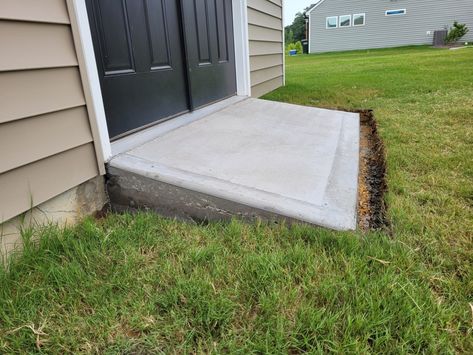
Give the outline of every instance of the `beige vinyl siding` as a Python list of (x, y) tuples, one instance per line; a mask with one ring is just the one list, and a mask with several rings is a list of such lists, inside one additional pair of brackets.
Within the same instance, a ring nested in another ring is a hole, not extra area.
[(248, 0), (249, 45), (252, 96), (257, 97), (261, 96), (283, 85), (284, 81), (283, 39), (282, 6), (282, 0)]
[[(55, 112), (30, 118), (31, 119), (13, 121), (2, 125), (0, 132), (0, 151), (4, 152), (0, 161), (0, 174), (18, 167), (53, 155), (58, 152), (62, 152), (93, 141), (88, 120), (87, 112), (84, 106), (63, 111)], [(32, 145), (35, 149), (31, 149)]]
[(279, 54), (269, 54), (271, 55), (253, 56), (250, 59), (250, 65), (252, 69), (252, 70), (256, 71), (257, 70), (275, 66), (282, 66), (283, 64), (283, 59), (281, 55)]
[(255, 71), (253, 73), (251, 77), (251, 83), (252, 87), (262, 84), (268, 81), (267, 78), (276, 78), (280, 76), (281, 74), (281, 70), (280, 66), (273, 66)]
[(283, 86), (284, 84), (282, 75), (277, 77), (266, 81), (253, 87), (252, 88), (252, 94), (254, 97), (258, 97), (262, 96), (267, 93), (272, 91), (279, 87)]
[(93, 143), (89, 143), (33, 163), (25, 165), (21, 167), (0, 175), (0, 194), (1, 198), (0, 205), (2, 208), (0, 218), (4, 221), (11, 219), (21, 213), (29, 210), (33, 207), (38, 205), (98, 175)]
[(2, 54), (0, 61), (0, 224), (98, 175), (99, 169), (89, 121), (72, 33), (65, 0), (1, 0), (0, 5), (0, 46)]
[(0, 48), (7, 48), (10, 50), (2, 50), (2, 57), (0, 70), (4, 71), (22, 69), (33, 69), (64, 66), (73, 66), (78, 64), (75, 53), (71, 31), (69, 26), (65, 26), (52, 24), (41, 24), (25, 22), (7, 21), (0, 21)]
[(0, 0), (0, 19), (19, 20), (26, 21), (51, 23), (70, 24), (66, 3), (64, 0)]
[(13, 120), (26, 118), (40, 114), (62, 110), (73, 107), (85, 105), (85, 100), (83, 94), (78, 67), (70, 67), (68, 68), (63, 68), (40, 70), (32, 70), (8, 72), (0, 72), (0, 93), (0, 123), (7, 122)]

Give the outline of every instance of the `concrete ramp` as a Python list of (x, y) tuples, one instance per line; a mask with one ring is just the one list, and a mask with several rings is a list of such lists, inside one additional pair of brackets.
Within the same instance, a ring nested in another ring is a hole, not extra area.
[(286, 218), (339, 230), (356, 229), (360, 121), (358, 114), (313, 108), (256, 99), (245, 99), (188, 124), (162, 134), (156, 138), (115, 157), (109, 164), (109, 191), (113, 206), (120, 211), (129, 208), (149, 208), (168, 216), (199, 220), (227, 219), (232, 217), (274, 219)]

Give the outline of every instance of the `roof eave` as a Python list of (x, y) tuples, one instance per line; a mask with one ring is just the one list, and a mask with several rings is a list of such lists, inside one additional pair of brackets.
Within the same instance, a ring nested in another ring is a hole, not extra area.
[(320, 5), (327, 0), (321, 0), (316, 4), (315, 4), (312, 8), (305, 13), (308, 15), (310, 15), (312, 12), (314, 10)]

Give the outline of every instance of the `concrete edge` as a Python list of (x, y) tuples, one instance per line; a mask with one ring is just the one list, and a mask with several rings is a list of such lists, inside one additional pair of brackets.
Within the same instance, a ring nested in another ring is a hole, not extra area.
[(117, 212), (132, 212), (142, 210), (151, 210), (163, 216), (189, 222), (228, 221), (236, 217), (246, 221), (254, 222), (259, 219), (274, 223), (279, 223), (283, 221), (290, 223), (301, 222), (297, 220), (246, 205), (223, 199), (152, 179), (139, 174), (113, 167), (108, 167), (109, 178), (107, 184), (107, 188), (113, 210)]
[[(325, 197), (326, 201), (331, 205), (335, 205), (346, 212), (347, 219), (344, 225), (349, 225), (351, 230), (357, 229), (358, 211), (358, 182), (360, 166), (359, 167), (360, 157), (359, 151), (360, 141), (360, 117), (357, 113), (357, 119), (346, 118), (343, 123), (340, 142), (337, 151), (337, 157), (331, 173), (330, 182)], [(355, 155), (355, 160), (352, 159)]]
[(345, 211), (334, 208), (325, 203), (321, 207), (282, 196), (234, 184), (214, 178), (179, 170), (151, 162), (141, 158), (125, 154), (117, 157), (109, 163), (109, 172), (113, 171), (113, 167), (123, 172), (129, 172), (139, 176), (187, 190), (192, 191), (223, 200), (265, 211), (278, 215), (320, 226), (337, 230), (356, 230), (356, 223), (353, 223), (352, 218), (347, 218)]
[(268, 100), (264, 99), (248, 98), (248, 100), (263, 101), (269, 103), (280, 104), (278, 105), (296, 107), (299, 109), (301, 108), (305, 109), (309, 109), (318, 111), (322, 113), (331, 113), (335, 112), (339, 114), (343, 114), (347, 118), (351, 118), (355, 119), (359, 118), (359, 114), (357, 113), (346, 111), (334, 109), (316, 107), (314, 106), (308, 106), (290, 103), (277, 101)]

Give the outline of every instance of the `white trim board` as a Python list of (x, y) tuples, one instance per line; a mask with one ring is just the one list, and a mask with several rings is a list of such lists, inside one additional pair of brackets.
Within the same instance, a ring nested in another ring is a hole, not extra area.
[[(67, 0), (67, 4), (72, 26), (74, 40), (80, 65), (79, 64), (94, 141), (100, 173), (105, 173), (104, 163), (108, 162), (119, 149), (112, 149), (107, 124), (97, 67), (85, 0)], [(237, 94), (240, 98), (236, 97), (235, 100), (242, 100), (240, 96), (247, 97), (251, 96), (251, 90), (249, 52), (247, 5), (247, 0), (232, 0), (234, 30), (235, 60), (237, 88)], [(217, 103), (209, 106), (221, 107), (222, 103)], [(132, 134), (124, 139), (139, 133)], [(120, 142), (119, 140), (113, 144)]]
[(234, 29), (235, 59), (237, 86), (237, 95), (242, 96), (251, 96), (250, 64), (249, 45), (247, 0), (232, 0), (233, 20)]
[(89, 23), (85, 0), (67, 0), (67, 5), (70, 18), (74, 42), (78, 59), (81, 78), (94, 142), (100, 173), (105, 175), (105, 168), (104, 164), (112, 157), (112, 153), (109, 134), (106, 119), (100, 84)]
[(285, 15), (284, 5), (284, 1), (286, 0), (282, 0), (281, 3), (281, 7), (282, 19), (281, 19), (283, 27), (282, 31), (283, 45), (283, 86), (286, 86), (286, 49), (285, 32), (285, 28), (284, 24), (286, 13)]

